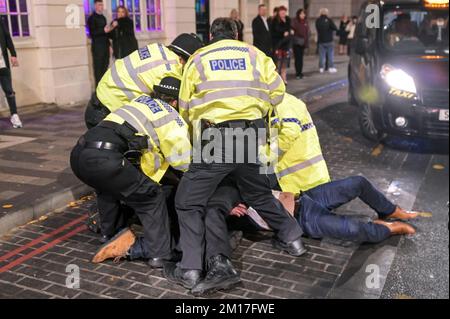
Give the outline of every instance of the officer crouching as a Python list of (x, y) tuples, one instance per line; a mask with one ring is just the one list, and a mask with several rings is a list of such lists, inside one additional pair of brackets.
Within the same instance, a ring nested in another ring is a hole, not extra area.
[[(123, 230), (101, 248), (92, 260), (95, 264), (111, 258), (148, 259), (150, 267), (161, 268), (165, 260), (171, 260), (171, 244), (169, 218), (165, 195), (159, 183), (171, 166), (174, 170), (185, 171), (189, 167), (191, 152), (191, 145), (187, 126), (174, 108), (177, 104), (180, 82), (177, 78), (168, 77), (163, 79), (159, 86), (155, 86), (156, 99), (144, 94), (107, 116), (105, 120), (81, 137), (71, 154), (71, 167), (76, 176), (82, 181), (95, 189), (100, 196), (109, 196), (123, 203), (134, 210), (143, 225), (144, 237), (137, 238), (129, 228)], [(142, 154), (139, 168), (132, 164), (127, 158), (129, 152)]]

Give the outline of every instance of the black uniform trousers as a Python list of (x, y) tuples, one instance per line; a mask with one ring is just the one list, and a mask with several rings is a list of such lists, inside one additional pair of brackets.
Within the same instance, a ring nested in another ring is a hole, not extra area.
[[(272, 195), (269, 178), (260, 172), (260, 164), (221, 164), (217, 163), (207, 164), (192, 164), (181, 180), (175, 200), (180, 227), (180, 245), (183, 252), (183, 258), (180, 265), (181, 269), (203, 269), (204, 256), (205, 234), (215, 232), (219, 235), (211, 226), (214, 222), (208, 223), (209, 218), (205, 209), (210, 199), (221, 182), (228, 176), (235, 181), (245, 203), (257, 210), (260, 214), (275, 231), (278, 238), (285, 243), (293, 242), (302, 236), (302, 232), (297, 222)], [(228, 234), (225, 226), (219, 226), (223, 228), (221, 238), (228, 240)]]
[(104, 43), (98, 44), (93, 44), (92, 52), (95, 84), (96, 87), (100, 81), (109, 68), (110, 53), (109, 50), (109, 44), (108, 41), (105, 45)]
[(164, 258), (169, 256), (171, 251), (170, 229), (168, 213), (166, 203), (166, 198), (161, 187), (151, 180), (124, 158), (120, 152), (85, 148), (80, 145), (76, 145), (71, 154), (71, 167), (76, 176), (82, 181), (95, 189), (101, 194), (108, 195), (110, 201), (121, 201), (136, 212), (144, 228), (144, 236), (152, 243), (149, 252), (153, 258)]

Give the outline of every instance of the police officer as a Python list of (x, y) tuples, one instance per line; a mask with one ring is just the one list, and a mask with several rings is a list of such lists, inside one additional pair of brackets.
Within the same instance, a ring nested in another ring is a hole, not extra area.
[(182, 73), (183, 65), (195, 51), (202, 47), (202, 43), (196, 35), (192, 34), (181, 34), (168, 47), (157, 43), (148, 45), (134, 52), (126, 58), (122, 59), (116, 60), (114, 64), (106, 73), (101, 80), (86, 109), (85, 118), (86, 124), (88, 128), (94, 127), (110, 113), (115, 111), (132, 100), (144, 94), (150, 95), (153, 91), (153, 86), (159, 84), (162, 78), (169, 76), (181, 79)]
[[(187, 125), (171, 105), (160, 99), (155, 99), (147, 95), (142, 95), (109, 115), (104, 121), (81, 137), (71, 154), (71, 167), (78, 178), (99, 192), (123, 203), (134, 210), (142, 223), (144, 230), (144, 238), (148, 241), (146, 257), (150, 259), (149, 263), (153, 267), (162, 267), (162, 261), (171, 255), (169, 222), (165, 196), (159, 183), (170, 167), (176, 170), (186, 171), (190, 162), (191, 146)], [(122, 231), (100, 250), (94, 258), (93, 262), (100, 262), (112, 256), (119, 258), (127, 255), (132, 247), (142, 247), (142, 240), (137, 240), (134, 234), (127, 228)], [(127, 153), (138, 151), (142, 154), (140, 160), (141, 169), (136, 168), (127, 158)], [(175, 91), (180, 82), (173, 77), (162, 81), (160, 85)], [(172, 103), (177, 98), (171, 98)]]
[(300, 100), (294, 96), (286, 94), (283, 102), (276, 106), (276, 108), (270, 121), (272, 137), (271, 150), (277, 161), (275, 163), (276, 181), (279, 185), (281, 191), (296, 194), (303, 192), (330, 181), (327, 165), (323, 156), (319, 139), (316, 128), (305, 104)]
[[(306, 252), (301, 241), (302, 232), (295, 220), (286, 212), (280, 203), (272, 196), (269, 181), (266, 175), (260, 173), (260, 163), (252, 157), (249, 145), (264, 137), (255, 133), (266, 127), (264, 117), (270, 114), (271, 109), (282, 101), (285, 93), (285, 85), (277, 73), (271, 59), (251, 45), (237, 41), (237, 26), (231, 19), (219, 18), (212, 23), (211, 32), (212, 41), (210, 45), (197, 51), (188, 61), (183, 77), (180, 95), (180, 114), (196, 128), (195, 122), (200, 121), (204, 130), (213, 129), (211, 133), (220, 133), (219, 138), (225, 139), (229, 133), (233, 134), (239, 131), (248, 130), (253, 137), (243, 143), (245, 154), (243, 163), (238, 163), (235, 158), (229, 161), (230, 153), (220, 149), (214, 149), (214, 161), (210, 162), (207, 158), (202, 161), (194, 161), (181, 180), (176, 197), (176, 206), (180, 227), (180, 242), (183, 255), (182, 261), (177, 265), (172, 264), (165, 268), (165, 277), (191, 290), (200, 282), (205, 263), (207, 273), (204, 280), (214, 281), (218, 285), (233, 273), (229, 259), (223, 256), (204, 261), (205, 207), (219, 184), (225, 177), (230, 176), (235, 180), (246, 202), (251, 206), (259, 210), (276, 232), (274, 245), (295, 256), (300, 256)], [(238, 157), (243, 154), (234, 154)]]

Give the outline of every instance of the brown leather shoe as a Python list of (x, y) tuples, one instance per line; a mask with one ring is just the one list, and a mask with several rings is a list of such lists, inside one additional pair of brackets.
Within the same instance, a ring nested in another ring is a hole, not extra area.
[(136, 237), (132, 231), (128, 227), (120, 232), (108, 242), (99, 249), (95, 255), (92, 260), (93, 263), (101, 263), (108, 259), (114, 259), (119, 260), (125, 257), (127, 252), (136, 241)]
[(411, 225), (401, 222), (393, 222), (391, 223), (380, 220), (375, 220), (374, 223), (382, 225), (387, 227), (391, 231), (391, 235), (413, 235), (417, 232), (416, 231)]
[(419, 215), (419, 213), (417, 212), (411, 211), (407, 211), (399, 207), (397, 207), (394, 213), (388, 216), (387, 215), (387, 219), (395, 219), (408, 220), (417, 218)]

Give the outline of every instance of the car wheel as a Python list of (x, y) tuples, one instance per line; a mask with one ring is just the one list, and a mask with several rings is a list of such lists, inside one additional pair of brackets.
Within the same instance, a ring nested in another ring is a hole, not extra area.
[(370, 106), (366, 104), (365, 104), (359, 107), (359, 122), (360, 128), (364, 136), (369, 139), (373, 141), (379, 141), (380, 139), (380, 133), (378, 129), (376, 127), (373, 118), (373, 114), (372, 110)]

